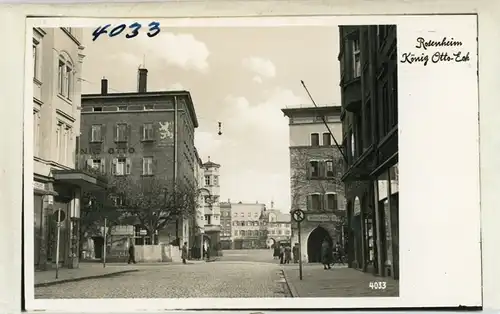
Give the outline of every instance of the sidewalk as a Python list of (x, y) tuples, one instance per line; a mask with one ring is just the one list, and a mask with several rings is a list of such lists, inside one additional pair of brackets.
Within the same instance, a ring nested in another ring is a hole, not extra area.
[(63, 268), (59, 269), (58, 279), (55, 278), (56, 271), (53, 269), (45, 271), (35, 271), (34, 277), (35, 279), (35, 287), (46, 286), (67, 282), (76, 281), (92, 278), (98, 278), (107, 277), (115, 275), (138, 271), (137, 265), (119, 264), (107, 264), (105, 269), (102, 264), (94, 263), (81, 263), (77, 269), (71, 269)]
[[(336, 266), (330, 270), (324, 270), (322, 265), (319, 264), (303, 266), (303, 280), (299, 280), (299, 265), (293, 265), (282, 267), (284, 275), (293, 297), (373, 297), (377, 296), (384, 297), (395, 297), (399, 296), (399, 281), (386, 277), (379, 277), (353, 269), (340, 266)], [(382, 283), (386, 282), (386, 289), (374, 289), (370, 288), (370, 282)]]

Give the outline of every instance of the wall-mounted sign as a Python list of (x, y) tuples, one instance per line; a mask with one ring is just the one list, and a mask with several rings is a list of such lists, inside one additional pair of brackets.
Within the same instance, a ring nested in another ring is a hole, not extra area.
[[(131, 147), (127, 148), (122, 148), (116, 147), (118, 148), (108, 148), (107, 153), (112, 155), (115, 154), (124, 154), (128, 153), (132, 154), (135, 153), (135, 148)], [(99, 154), (103, 151), (99, 148), (82, 148), (84, 149), (80, 149), (80, 154), (87, 155), (87, 154), (94, 155)]]
[(45, 190), (46, 188), (45, 183), (38, 182), (34, 181), (33, 184), (33, 188), (36, 189), (41, 190)]
[(337, 217), (333, 214), (310, 214), (306, 216), (307, 221), (314, 222), (325, 222), (336, 221), (337, 219)]

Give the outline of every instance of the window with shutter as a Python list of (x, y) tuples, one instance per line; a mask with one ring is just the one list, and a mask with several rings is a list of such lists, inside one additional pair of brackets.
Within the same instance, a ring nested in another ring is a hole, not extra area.
[(147, 123), (142, 126), (142, 139), (145, 141), (149, 141), (153, 140), (153, 124), (151, 123)]
[(333, 161), (331, 160), (329, 160), (325, 162), (325, 165), (326, 177), (332, 177), (334, 176), (334, 172)]
[(102, 141), (102, 125), (92, 125), (91, 128), (90, 137), (90, 141), (93, 142), (98, 142)]
[(116, 125), (115, 130), (115, 137), (114, 137), (116, 142), (126, 142), (128, 137), (127, 132), (128, 132), (128, 128), (127, 124), (123, 123), (120, 123)]
[(339, 209), (338, 208), (338, 202), (337, 195), (333, 193), (330, 193), (326, 195), (326, 204), (327, 204), (326, 208), (331, 211)]
[(319, 194), (312, 194), (314, 195), (310, 195), (311, 199), (311, 210), (319, 210), (322, 208), (321, 195)]
[(317, 161), (310, 161), (309, 165), (310, 165), (309, 169), (310, 167), (309, 174), (310, 178), (315, 178), (319, 177), (319, 162)]
[(126, 173), (126, 169), (128, 165), (127, 158), (117, 158), (116, 161), (116, 168), (115, 175), (119, 175), (119, 176), (127, 174)]

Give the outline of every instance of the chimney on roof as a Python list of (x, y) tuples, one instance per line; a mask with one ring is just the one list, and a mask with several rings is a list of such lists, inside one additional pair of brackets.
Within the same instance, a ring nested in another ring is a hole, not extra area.
[(104, 76), (101, 81), (101, 94), (104, 95), (108, 94), (108, 81)]
[(271, 209), (275, 208), (274, 207), (274, 201), (271, 201)]
[(148, 70), (145, 68), (139, 68), (138, 71), (138, 93), (146, 93), (147, 91), (147, 76)]

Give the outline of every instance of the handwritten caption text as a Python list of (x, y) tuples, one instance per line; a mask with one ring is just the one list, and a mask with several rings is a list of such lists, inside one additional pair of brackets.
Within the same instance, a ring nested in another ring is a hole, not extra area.
[[(427, 40), (422, 37), (417, 37), (415, 48), (419, 49), (420, 54), (408, 51), (402, 53), (400, 63), (413, 64), (423, 64), (425, 67), (430, 62), (435, 64), (440, 63), (448, 63), (453, 62), (457, 63), (468, 62), (470, 61), (470, 52), (465, 52), (459, 48), (463, 46), (462, 42), (454, 39), (445, 37), (441, 41)], [(455, 49), (452, 51), (437, 51), (433, 52), (428, 50), (435, 47), (442, 47)]]
[[(128, 30), (125, 36), (128, 40), (129, 39), (133, 38), (139, 35), (139, 30), (143, 27), (140, 23), (135, 22), (127, 26), (127, 24), (120, 24), (111, 28), (113, 24), (107, 24), (103, 26), (96, 28), (92, 34), (92, 41), (96, 41), (101, 35), (106, 34), (110, 37), (114, 37), (119, 35), (123, 32), (128, 28)], [(147, 25), (148, 29), (146, 35), (151, 38), (159, 34), (160, 32), (160, 22), (153, 21)]]

